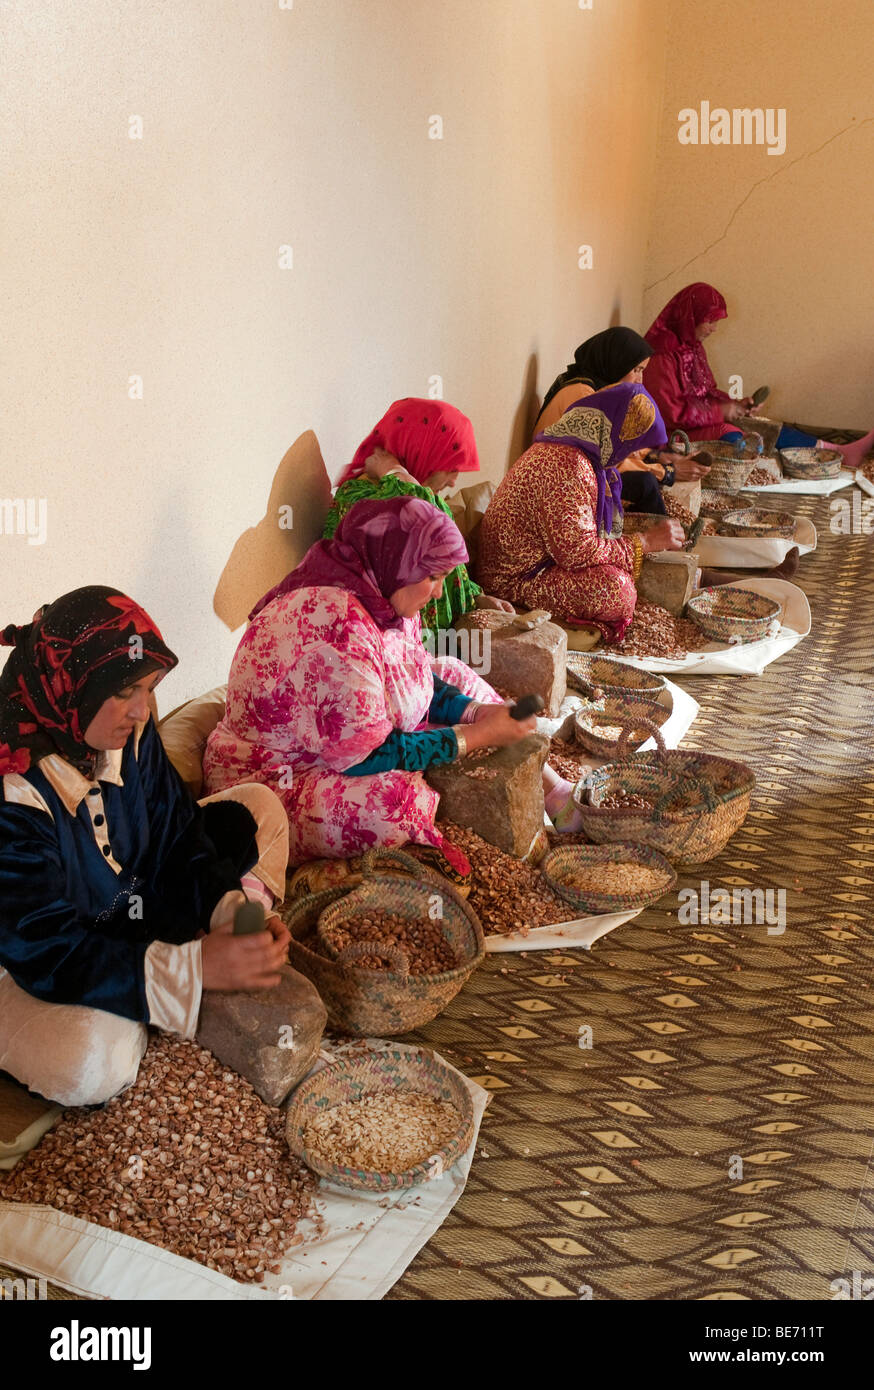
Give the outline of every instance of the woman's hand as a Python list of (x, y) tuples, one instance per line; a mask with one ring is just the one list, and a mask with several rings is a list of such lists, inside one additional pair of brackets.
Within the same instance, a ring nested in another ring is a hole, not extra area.
[(673, 464), (675, 471), (675, 480), (680, 481), (693, 481), (708, 475), (711, 466), (700, 463), (694, 456), (678, 455), (671, 455), (670, 460)]
[(686, 542), (686, 535), (681, 523), (677, 520), (669, 518), (665, 519), (648, 528), (637, 532), (644, 554), (665, 551), (677, 551), (682, 549)]
[(234, 937), (224, 925), (204, 938), (201, 945), (203, 988), (217, 990), (252, 990), (276, 987), (280, 982), (279, 967), (285, 963), (290, 936), (289, 932), (278, 916), (271, 914), (266, 920), (264, 931), (250, 935)]
[(383, 449), (378, 447), (365, 463), (365, 475), (380, 481), (389, 470), (396, 470), (395, 475), (402, 481), (415, 484), (416, 480), (403, 468), (398, 459)]
[(746, 403), (742, 401), (731, 400), (720, 403), (720, 408), (723, 418), (727, 422), (733, 422), (743, 417), (747, 412), (746, 407)]
[(489, 705), (481, 706), (474, 723), (464, 726), (465, 741), (469, 750), (493, 746), (504, 747), (519, 741), (536, 731), (537, 727), (536, 715), (524, 720), (514, 720), (509, 716), (509, 705)]
[(515, 613), (515, 609), (512, 603), (495, 596), (480, 594), (475, 598), (475, 605), (476, 609), (496, 610), (511, 613)]

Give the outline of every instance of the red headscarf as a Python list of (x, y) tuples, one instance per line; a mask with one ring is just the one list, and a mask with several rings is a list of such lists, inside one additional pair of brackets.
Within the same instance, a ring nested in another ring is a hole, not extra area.
[(670, 352), (683, 345), (689, 345), (695, 342), (695, 330), (701, 323), (714, 321), (727, 317), (727, 311), (724, 298), (714, 287), (704, 282), (697, 282), (683, 288), (671, 298), (647, 332), (646, 339), (657, 353)]
[(368, 437), (362, 442), (340, 480), (341, 484), (362, 474), (367, 460), (377, 448), (382, 448), (398, 459), (420, 485), (427, 485), (428, 476), (436, 472), (472, 472), (480, 469), (473, 427), (469, 419), (459, 410), (446, 402), (419, 398), (405, 398), (392, 405)]
[(85, 731), (105, 700), (156, 670), (169, 670), (177, 664), (177, 657), (167, 648), (154, 622), (138, 604), (120, 592), (104, 586), (89, 586), (74, 590), (41, 609), (31, 623), (18, 627), (11, 625), (0, 634), (0, 644), (14, 647), (0, 675), (0, 773), (23, 772), (45, 755), (57, 752), (86, 775), (93, 775), (97, 753), (85, 743)]
[(430, 576), (448, 572), (469, 559), (463, 538), (452, 518), (427, 501), (414, 497), (401, 497), (384, 500), (363, 500), (352, 506), (341, 521), (332, 539), (318, 541), (309, 549), (300, 565), (263, 597), (249, 615), (250, 621), (278, 596), (306, 587), (338, 587), (352, 593), (371, 615), (380, 629), (400, 629), (404, 623), (389, 601), (395, 590)]

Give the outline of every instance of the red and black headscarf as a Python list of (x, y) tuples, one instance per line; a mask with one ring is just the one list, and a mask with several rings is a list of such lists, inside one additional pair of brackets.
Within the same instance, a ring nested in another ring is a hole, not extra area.
[(24, 772), (42, 757), (58, 753), (87, 776), (92, 776), (97, 754), (84, 742), (84, 733), (105, 700), (157, 670), (169, 670), (177, 664), (177, 657), (167, 648), (154, 622), (137, 603), (118, 591), (104, 586), (87, 586), (72, 591), (38, 611), (32, 622), (18, 627), (11, 625), (0, 633), (0, 644), (14, 647), (0, 675), (0, 773)]

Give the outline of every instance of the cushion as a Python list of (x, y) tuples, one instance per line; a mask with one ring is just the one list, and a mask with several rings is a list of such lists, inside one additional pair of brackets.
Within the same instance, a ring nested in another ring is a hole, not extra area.
[(207, 739), (224, 715), (226, 703), (227, 685), (222, 685), (188, 702), (162, 719), (158, 725), (158, 730), (169, 758), (194, 797), (198, 799), (202, 795), (203, 759)]

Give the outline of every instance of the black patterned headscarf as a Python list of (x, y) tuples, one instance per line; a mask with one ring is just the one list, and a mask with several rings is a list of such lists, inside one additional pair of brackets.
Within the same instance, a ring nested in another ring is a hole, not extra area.
[(31, 623), (20, 626), (11, 625), (0, 633), (0, 644), (14, 647), (0, 675), (0, 774), (25, 771), (48, 754), (58, 753), (86, 776), (93, 776), (97, 753), (84, 742), (85, 731), (105, 700), (156, 670), (166, 671), (176, 666), (178, 658), (167, 648), (154, 622), (137, 603), (117, 590), (102, 586), (87, 586), (74, 590), (38, 611)]

